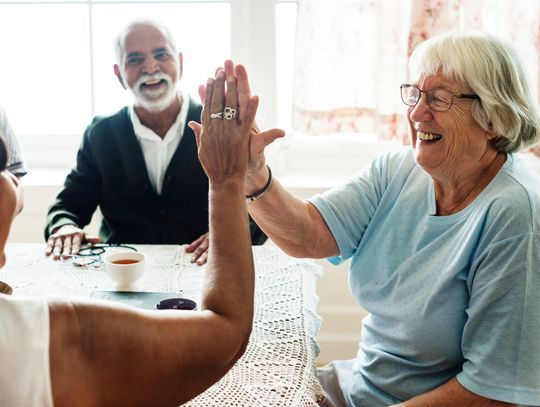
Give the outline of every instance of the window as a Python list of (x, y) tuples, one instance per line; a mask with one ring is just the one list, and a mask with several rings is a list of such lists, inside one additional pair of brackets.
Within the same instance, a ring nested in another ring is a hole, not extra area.
[(33, 170), (57, 168), (65, 171), (73, 165), (83, 131), (95, 115), (111, 114), (130, 102), (129, 92), (123, 90), (113, 73), (115, 37), (127, 22), (137, 17), (147, 17), (159, 20), (170, 28), (184, 57), (184, 70), (181, 87), (198, 99), (197, 87), (213, 74), (216, 67), (227, 58), (244, 63), (250, 74), (253, 93), (262, 96), (258, 119), (262, 127), (271, 126), (289, 127), (292, 92), (292, 82), (296, 2), (276, 0), (233, 0), (229, 1), (209, 0), (167, 0), (163, 1), (141, 0), (0, 0), (0, 52), (2, 56), (0, 67), (0, 102), (6, 108), (10, 122), (23, 147), (28, 165)]

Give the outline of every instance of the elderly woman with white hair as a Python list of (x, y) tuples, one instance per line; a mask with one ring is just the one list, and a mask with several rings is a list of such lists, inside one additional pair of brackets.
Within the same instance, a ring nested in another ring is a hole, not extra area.
[[(295, 198), (271, 177), (264, 156), (264, 147), (280, 135), (276, 132), (252, 134), (250, 162), (244, 191), (250, 198), (249, 213), (275, 243), (292, 256), (316, 258), (328, 257), (334, 264), (352, 258), (348, 280), (352, 294), (369, 313), (362, 323), (362, 339), (355, 360), (335, 362), (319, 370), (319, 377), (327, 396), (325, 406), (459, 406), (540, 405), (540, 179), (513, 153), (540, 141), (540, 113), (521, 63), (512, 48), (491, 35), (475, 33), (448, 33), (428, 40), (415, 49), (410, 60), (410, 82), (401, 86), (401, 97), (407, 108), (411, 145), (396, 153), (384, 154), (344, 184), (306, 201)], [(249, 85), (244, 71), (234, 72), (245, 95), (249, 95)]]

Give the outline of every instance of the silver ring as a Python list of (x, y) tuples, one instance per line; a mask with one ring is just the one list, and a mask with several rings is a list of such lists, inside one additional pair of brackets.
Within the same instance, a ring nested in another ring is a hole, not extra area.
[(225, 109), (223, 113), (223, 118), (227, 120), (237, 119), (237, 110), (229, 107), (225, 107)]
[(223, 117), (223, 112), (219, 112), (217, 113), (211, 113), (210, 115), (210, 119), (222, 119)]

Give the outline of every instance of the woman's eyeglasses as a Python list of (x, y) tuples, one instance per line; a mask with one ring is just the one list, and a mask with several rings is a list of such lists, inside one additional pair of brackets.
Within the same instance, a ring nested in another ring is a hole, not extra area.
[(422, 93), (426, 93), (426, 103), (432, 110), (442, 112), (449, 110), (455, 98), (470, 99), (481, 99), (477, 94), (454, 94), (446, 90), (438, 88), (427, 90), (422, 90), (417, 86), (410, 84), (403, 84), (400, 86), (401, 94), (401, 98), (404, 104), (411, 107), (416, 106), (421, 97)]

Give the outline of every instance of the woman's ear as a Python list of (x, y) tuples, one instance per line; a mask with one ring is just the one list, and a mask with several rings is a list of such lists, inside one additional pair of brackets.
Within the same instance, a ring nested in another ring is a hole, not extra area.
[(491, 141), (498, 137), (499, 136), (492, 123), (489, 123), (489, 126), (487, 131), (486, 132), (487, 140)]

